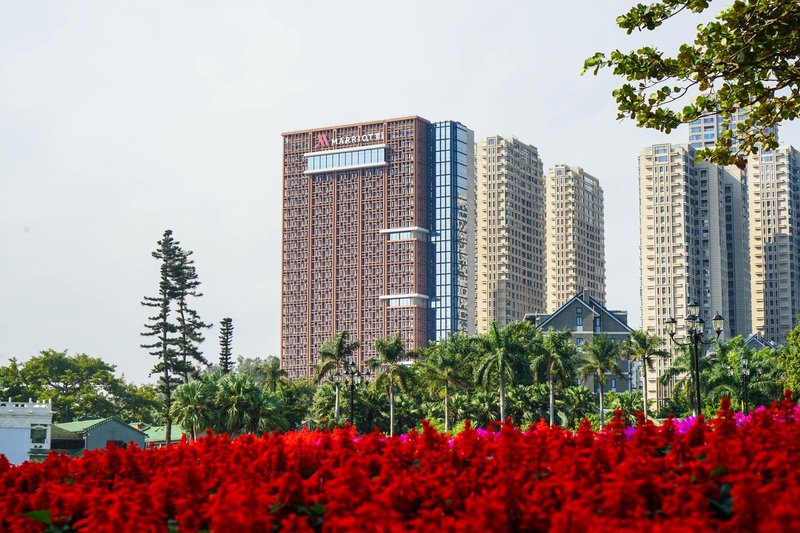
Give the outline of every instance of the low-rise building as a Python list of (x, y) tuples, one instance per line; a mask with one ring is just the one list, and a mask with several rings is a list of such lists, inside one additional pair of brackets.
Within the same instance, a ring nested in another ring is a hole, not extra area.
[[(634, 331), (627, 324), (627, 311), (610, 310), (585, 292), (581, 291), (570, 299), (552, 314), (527, 314), (524, 319), (541, 330), (568, 330), (580, 351), (583, 344), (589, 342), (596, 336), (606, 333), (614, 342), (621, 343)], [(620, 359), (618, 362), (622, 372), (620, 376), (608, 376), (609, 391), (619, 392), (638, 389), (640, 371), (635, 364), (630, 364), (627, 359)], [(590, 376), (584, 384), (592, 390), (597, 390), (594, 378)]]
[(6, 456), (11, 464), (20, 464), (27, 460), (42, 459), (50, 450), (50, 428), (52, 421), (52, 406), (50, 402), (35, 402), (31, 400), (23, 402), (9, 400), (0, 402), (0, 453)]
[[(145, 448), (145, 433), (113, 417), (76, 421), (65, 423), (60, 423), (55, 425), (60, 431), (58, 441), (70, 441), (74, 443), (75, 438), (69, 435), (77, 435), (83, 442), (83, 449), (90, 450), (103, 448), (110, 444), (114, 444), (120, 447), (125, 447), (131, 442), (141, 448)], [(53, 449), (61, 449), (54, 446)]]
[[(146, 436), (146, 443), (147, 447), (158, 447), (166, 445), (166, 426), (153, 426), (143, 429)], [(184, 435), (189, 435), (180, 425), (173, 424), (171, 428), (170, 437), (170, 443), (179, 443)]]

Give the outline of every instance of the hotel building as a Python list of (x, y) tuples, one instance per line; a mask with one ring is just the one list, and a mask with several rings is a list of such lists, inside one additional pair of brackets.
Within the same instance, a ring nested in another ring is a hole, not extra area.
[(431, 123), (419, 117), (393, 119), (283, 133), (283, 217), (281, 365), (292, 378), (311, 375), (320, 346), (338, 332), (348, 330), (361, 344), (355, 359), (358, 366), (375, 355), (374, 340), (399, 333), (410, 351), (424, 346), (431, 340), (459, 330), (469, 330), (474, 274), (470, 219), (474, 221), (472, 132), (458, 122)]
[(604, 212), (603, 207), (603, 191), (597, 178), (588, 174), (580, 167), (572, 167), (562, 164), (550, 169), (546, 176), (546, 211), (547, 313), (554, 313), (576, 294), (581, 293), (587, 298), (591, 298), (605, 306)]
[(784, 343), (786, 334), (796, 325), (797, 316), (800, 311), (800, 254), (800, 180), (800, 152), (793, 147), (784, 145), (774, 150), (764, 150), (749, 156), (747, 169), (751, 193), (749, 202), (751, 279), (752, 304), (752, 321), (755, 331), (773, 343)]
[(514, 137), (491, 136), (480, 141), (476, 146), (477, 202), (477, 333), (486, 332), (494, 319), (502, 326), (524, 318), (527, 313), (542, 313), (546, 310), (545, 291), (546, 266), (545, 261), (545, 188), (542, 163), (536, 147), (521, 142)]

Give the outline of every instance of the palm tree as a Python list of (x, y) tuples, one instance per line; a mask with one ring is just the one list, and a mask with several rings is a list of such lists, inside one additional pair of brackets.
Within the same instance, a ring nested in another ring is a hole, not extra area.
[[(336, 335), (333, 339), (326, 341), (319, 350), (319, 359), (315, 371), (315, 380), (318, 385), (331, 374), (335, 377), (339, 377), (339, 373), (359, 347), (359, 341), (350, 341), (349, 332), (345, 330)], [(335, 408), (334, 421), (338, 423), (340, 412), (340, 383), (337, 378), (334, 382), (335, 392)]]
[(216, 400), (219, 419), (218, 429), (227, 433), (233, 437), (243, 434), (272, 429), (281, 425), (277, 402), (274, 397), (268, 395), (247, 375), (233, 373), (225, 375), (219, 382)]
[[(710, 365), (706, 371), (708, 390), (706, 397), (706, 409), (712, 410), (717, 407), (724, 396), (729, 397), (733, 405), (739, 405), (744, 410), (744, 380), (747, 379), (749, 401), (749, 405), (762, 405), (779, 396), (782, 389), (782, 381), (775, 351), (769, 348), (755, 351), (748, 347), (741, 336), (725, 341), (718, 342), (716, 353), (707, 358)], [(747, 378), (743, 375), (743, 363), (746, 359), (749, 373)]]
[(584, 351), (583, 363), (580, 370), (580, 378), (585, 381), (590, 375), (594, 374), (599, 387), (600, 426), (604, 427), (604, 393), (603, 386), (608, 382), (609, 376), (620, 376), (622, 371), (617, 361), (619, 350), (619, 345), (612, 340), (607, 334), (602, 334), (593, 337), (591, 342), (584, 344)]
[[(678, 346), (672, 358), (670, 367), (661, 376), (659, 380), (662, 385), (667, 385), (674, 380), (672, 403), (672, 408), (681, 408), (673, 414), (680, 416), (685, 414), (694, 412), (693, 377), (693, 359), (691, 346)], [(703, 378), (708, 376), (703, 374), (703, 367), (708, 365), (708, 357), (699, 357), (701, 380), (701, 390), (703, 390)]]
[(403, 391), (407, 391), (411, 370), (408, 365), (410, 354), (406, 353), (403, 341), (399, 334), (374, 341), (378, 356), (366, 361), (367, 368), (375, 372), (375, 381), (376, 387), (382, 387), (386, 389), (389, 397), (390, 436), (393, 436), (394, 424), (394, 391), (396, 386)]
[(476, 371), (476, 377), (487, 387), (492, 376), (497, 374), (499, 385), (499, 408), (501, 421), (505, 421), (505, 390), (506, 380), (513, 382), (515, 377), (520, 371), (521, 363), (530, 347), (531, 340), (534, 336), (530, 325), (526, 322), (515, 322), (502, 329), (495, 320), (490, 324), (490, 331), (482, 338), (484, 354), (478, 364)]
[(214, 399), (209, 393), (210, 389), (206, 382), (199, 380), (194, 380), (177, 387), (174, 392), (172, 404), (170, 409), (173, 420), (182, 427), (189, 430), (192, 441), (196, 440), (198, 431), (210, 426), (210, 415), (213, 407), (211, 403)]
[(565, 387), (562, 391), (560, 404), (561, 408), (559, 415), (563, 422), (564, 427), (578, 427), (582, 419), (586, 418), (587, 415), (597, 409), (597, 404), (593, 392), (583, 385)]
[(544, 335), (539, 346), (534, 345), (531, 365), (537, 375), (546, 375), (549, 388), (549, 422), (552, 427), (554, 423), (555, 415), (555, 406), (554, 387), (556, 382), (567, 384), (573, 379), (575, 368), (575, 358), (577, 351), (570, 332), (566, 330), (560, 331), (550, 329)]
[(627, 357), (629, 362), (640, 362), (642, 367), (643, 412), (646, 419), (648, 406), (647, 389), (648, 384), (647, 377), (648, 370), (654, 370), (655, 357), (664, 358), (669, 357), (669, 351), (662, 349), (665, 340), (640, 329), (633, 331), (629, 337), (622, 344), (620, 352), (623, 357)]
[(280, 358), (273, 356), (269, 356), (263, 363), (257, 366), (256, 372), (263, 380), (264, 387), (272, 393), (277, 393), (279, 386), (287, 384), (288, 373), (280, 365)]
[(427, 386), (429, 392), (436, 396), (442, 397), (444, 401), (444, 418), (445, 432), (449, 432), (450, 426), (450, 404), (451, 392), (466, 387), (468, 382), (464, 372), (463, 360), (464, 356), (463, 348), (468, 340), (463, 334), (456, 333), (450, 337), (435, 343), (425, 350), (426, 357), (420, 364), (420, 375), (422, 380)]

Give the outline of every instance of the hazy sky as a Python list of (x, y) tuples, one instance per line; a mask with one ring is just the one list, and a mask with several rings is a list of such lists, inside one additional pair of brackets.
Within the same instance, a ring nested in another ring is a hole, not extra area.
[[(616, 82), (608, 76), (578, 76), (583, 59), (596, 51), (653, 42), (668, 48), (690, 36), (698, 18), (680, 17), (653, 35), (627, 37), (613, 21), (632, 1), (469, 2), (314, 2), (115, 2), (0, 1), (0, 366), (13, 356), (24, 360), (47, 348), (87, 353), (115, 363), (130, 381), (144, 382), (155, 360), (139, 347), (148, 311), (139, 301), (157, 290), (158, 262), (149, 255), (167, 227), (185, 248), (193, 251), (204, 295), (196, 304), (203, 319), (214, 324), (203, 347), (208, 357), (218, 358), (218, 321), (229, 315), (235, 323), (234, 354), (260, 356), (279, 353), (281, 197), (281, 131), (410, 115), (462, 121), (480, 137), (492, 134), (513, 135), (538, 147), (546, 169), (557, 163), (579, 165), (599, 178), (605, 191), (607, 296), (610, 307), (628, 310), (632, 325), (639, 325), (637, 152), (645, 145), (664, 140), (687, 142), (685, 129), (669, 137), (617, 121), (610, 93)], [(793, 126), (780, 131), (783, 139), (800, 138)]]

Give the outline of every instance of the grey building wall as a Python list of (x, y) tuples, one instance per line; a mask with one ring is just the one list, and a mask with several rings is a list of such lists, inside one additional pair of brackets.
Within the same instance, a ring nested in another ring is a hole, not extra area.
[(90, 450), (103, 448), (106, 447), (109, 441), (126, 445), (133, 441), (139, 448), (144, 448), (145, 442), (145, 434), (117, 420), (110, 420), (102, 424), (87, 431), (86, 440), (86, 449)]
[[(580, 351), (583, 344), (591, 341), (594, 336), (606, 334), (615, 342), (622, 343), (630, 334), (632, 330), (627, 324), (627, 312), (609, 310), (591, 298), (583, 299), (580, 294), (571, 299), (554, 313), (550, 315), (546, 314), (530, 315), (526, 318), (533, 321), (537, 327), (545, 331), (550, 329), (570, 331), (573, 339)], [(621, 392), (639, 388), (638, 380), (639, 372), (634, 364), (630, 366), (628, 359), (619, 359), (618, 363), (622, 371), (620, 376), (607, 376), (608, 383), (604, 386), (604, 392), (613, 391)], [(598, 391), (594, 378), (590, 376), (583, 384), (592, 390)]]

